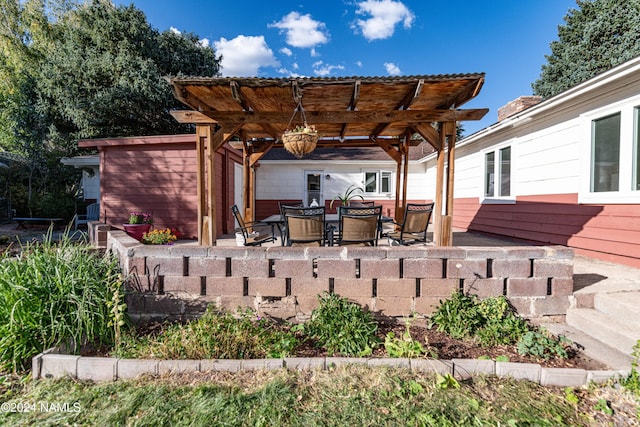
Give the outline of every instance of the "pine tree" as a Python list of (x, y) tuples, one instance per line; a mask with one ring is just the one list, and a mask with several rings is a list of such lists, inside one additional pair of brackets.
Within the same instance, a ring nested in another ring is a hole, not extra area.
[(558, 40), (552, 42), (550, 46), (552, 54), (546, 56), (547, 63), (543, 65), (540, 78), (532, 84), (534, 94), (539, 95), (546, 99), (587, 80), (592, 77), (626, 61), (640, 55), (640, 0), (577, 0), (578, 9), (570, 9), (564, 19), (567, 24), (558, 26)]

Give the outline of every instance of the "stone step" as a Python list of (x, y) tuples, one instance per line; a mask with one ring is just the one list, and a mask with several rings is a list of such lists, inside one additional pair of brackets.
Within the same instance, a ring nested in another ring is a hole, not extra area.
[(594, 309), (582, 308), (569, 308), (566, 314), (566, 321), (567, 325), (571, 326), (620, 351), (630, 356), (634, 346), (640, 338), (640, 328), (638, 327), (636, 319), (624, 319), (614, 317)]
[(640, 292), (618, 292), (616, 293), (601, 293), (594, 295), (594, 308), (599, 311), (618, 319), (622, 319), (630, 324), (634, 324), (640, 331)]
[(574, 342), (584, 354), (594, 360), (604, 364), (611, 369), (621, 371), (629, 371), (633, 360), (632, 357), (596, 339), (590, 335), (564, 323), (542, 323), (541, 326), (556, 336), (562, 335)]

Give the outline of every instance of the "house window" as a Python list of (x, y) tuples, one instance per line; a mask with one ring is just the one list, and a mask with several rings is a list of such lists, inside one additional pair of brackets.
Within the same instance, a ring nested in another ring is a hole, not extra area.
[(610, 116), (598, 119), (592, 121), (591, 162), (591, 192), (597, 192), (618, 191), (619, 187), (620, 151), (620, 112)]
[[(485, 153), (485, 159), (484, 168), (485, 172), (484, 187), (484, 198), (511, 197), (511, 147), (509, 146)], [(498, 160), (496, 163), (496, 156), (498, 156)]]
[(634, 137), (633, 160), (633, 190), (640, 190), (640, 107), (636, 107), (634, 110)]
[(391, 172), (387, 171), (364, 171), (364, 190), (365, 194), (386, 194), (391, 193), (391, 189), (392, 185), (391, 180)]

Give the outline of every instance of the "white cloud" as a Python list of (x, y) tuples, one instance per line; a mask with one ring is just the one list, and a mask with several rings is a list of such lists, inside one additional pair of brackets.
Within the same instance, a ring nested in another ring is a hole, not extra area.
[(357, 60), (356, 65), (361, 68), (363, 65), (362, 61), (358, 61)]
[(248, 36), (240, 35), (231, 40), (223, 38), (213, 43), (217, 54), (222, 55), (222, 74), (225, 76), (257, 76), (260, 68), (265, 67), (276, 67), (281, 66), (272, 51), (265, 42), (264, 36)]
[(344, 70), (344, 66), (338, 65), (334, 65), (326, 64), (322, 61), (318, 61), (313, 64), (313, 71), (315, 75), (323, 77), (331, 74), (335, 70)]
[(200, 40), (199, 41), (200, 46), (207, 48), (210, 46), (210, 40), (206, 38), (204, 38)]
[(181, 33), (178, 29), (174, 27), (170, 27), (170, 31), (175, 34), (178, 35), (182, 34)]
[(310, 56), (313, 57), (318, 57), (321, 55), (315, 50), (317, 49), (313, 48), (310, 51)]
[(384, 66), (386, 70), (389, 75), (401, 75), (401, 71), (397, 64), (385, 62)]
[(360, 19), (356, 20), (356, 25), (360, 30), (365, 38), (370, 41), (380, 39), (385, 39), (391, 37), (395, 30), (395, 26), (401, 22), (405, 28), (410, 28), (416, 16), (402, 2), (391, 0), (366, 0), (358, 4), (357, 14), (362, 15), (369, 15), (370, 17), (364, 20)]
[(292, 53), (291, 49), (285, 47), (281, 49), (280, 48), (280, 52), (287, 56), (291, 57), (293, 53)]
[(279, 29), (286, 34), (286, 43), (293, 47), (302, 48), (310, 48), (322, 44), (327, 43), (329, 38), (329, 34), (324, 23), (313, 20), (310, 14), (301, 15), (297, 12), (293, 11), (283, 17), (280, 21), (269, 24), (269, 27), (274, 27)]
[(297, 69), (295, 70), (299, 69), (299, 67), (298, 63), (293, 63), (292, 65), (293, 69)]

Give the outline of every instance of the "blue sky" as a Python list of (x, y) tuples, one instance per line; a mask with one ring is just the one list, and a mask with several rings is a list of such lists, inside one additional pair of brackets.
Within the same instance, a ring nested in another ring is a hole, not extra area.
[(490, 108), (489, 112), (482, 121), (464, 123), (466, 135), (497, 122), (497, 109), (519, 96), (532, 94), (531, 83), (538, 78), (551, 42), (557, 39), (557, 27), (564, 23), (563, 18), (571, 8), (576, 8), (575, 0), (537, 0), (533, 1), (501, 0), (312, 0), (233, 1), (225, 0), (114, 0), (116, 4), (133, 4), (145, 13), (150, 24), (160, 31), (169, 30), (194, 33), (223, 55), (223, 76), (287, 77), (292, 76), (320, 76), (324, 77), (451, 74), (485, 72), (486, 80), (480, 95), (461, 108)]

